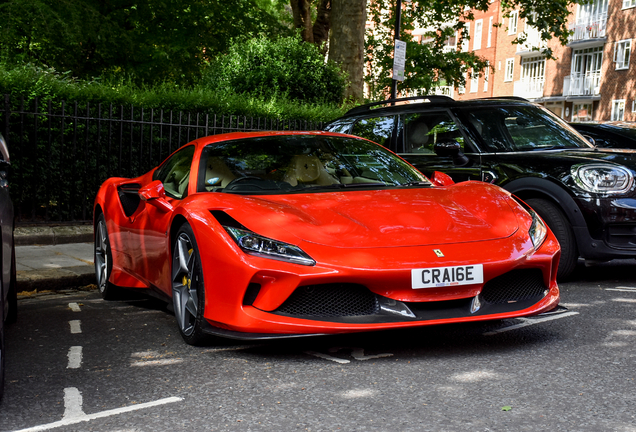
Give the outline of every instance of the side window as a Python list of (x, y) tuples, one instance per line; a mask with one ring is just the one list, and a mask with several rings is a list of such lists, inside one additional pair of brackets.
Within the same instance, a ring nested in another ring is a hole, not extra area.
[(430, 113), (420, 113), (408, 114), (404, 116), (404, 134), (406, 153), (435, 154), (434, 149), (435, 143), (454, 141), (460, 143), (463, 152), (465, 147), (464, 138), (457, 124), (449, 114), (445, 112), (434, 112)]
[(189, 182), (191, 166), (195, 148), (194, 146), (189, 146), (176, 153), (165, 162), (160, 168), (156, 170), (153, 176), (153, 180), (160, 180), (163, 184), (166, 194), (174, 198), (181, 199), (187, 196), (187, 189)]
[(395, 117), (391, 116), (386, 117), (364, 118), (357, 122), (353, 127), (351, 134), (365, 138), (375, 142), (387, 148), (391, 148), (391, 140), (395, 127)]

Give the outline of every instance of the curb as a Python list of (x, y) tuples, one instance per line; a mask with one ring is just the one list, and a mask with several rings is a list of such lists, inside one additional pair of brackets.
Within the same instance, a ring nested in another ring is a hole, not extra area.
[(19, 226), (14, 228), (14, 243), (16, 246), (33, 245), (53, 245), (73, 243), (90, 242), (94, 241), (93, 234), (93, 225), (77, 225), (71, 226), (61, 225), (59, 226), (46, 226), (24, 227)]
[(16, 275), (16, 282), (18, 293), (29, 292), (37, 292), (67, 290), (70, 288), (92, 285), (96, 284), (95, 272), (92, 266), (84, 265), (85, 266), (70, 267), (55, 269), (27, 271), (18, 271)]

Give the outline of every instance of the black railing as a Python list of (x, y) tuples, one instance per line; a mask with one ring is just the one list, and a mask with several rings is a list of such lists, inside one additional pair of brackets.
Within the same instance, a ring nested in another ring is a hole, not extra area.
[(96, 192), (103, 181), (110, 177), (133, 177), (143, 174), (156, 166), (172, 152), (187, 142), (203, 136), (236, 131), (281, 130), (320, 130), (324, 124), (317, 122), (272, 119), (171, 111), (99, 104), (79, 103), (68, 104), (64, 101), (48, 101), (43, 104), (36, 99), (26, 103), (23, 98), (17, 100), (5, 94), (3, 106), (0, 110), (2, 131), (8, 143), (12, 164), (10, 184), (18, 223), (25, 223), (86, 221), (92, 219), (92, 205)]

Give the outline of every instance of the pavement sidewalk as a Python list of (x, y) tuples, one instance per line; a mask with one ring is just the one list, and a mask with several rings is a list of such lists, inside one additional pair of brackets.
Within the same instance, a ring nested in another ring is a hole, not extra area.
[(16, 264), (18, 293), (29, 293), (60, 290), (80, 287), (95, 288), (95, 274), (93, 260), (93, 227), (89, 225), (78, 225), (74, 226), (54, 226), (16, 227), (14, 233), (16, 256)]

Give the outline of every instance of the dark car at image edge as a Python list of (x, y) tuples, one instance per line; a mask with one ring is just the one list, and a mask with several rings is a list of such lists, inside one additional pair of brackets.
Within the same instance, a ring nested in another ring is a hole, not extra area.
[(544, 108), (519, 98), (489, 98), (458, 102), (446, 96), (425, 96), (416, 98), (405, 98), (359, 106), (327, 125), (325, 130), (361, 136), (381, 144), (398, 154), (429, 177), (435, 171), (445, 172), (456, 182), (471, 180), (485, 181), (501, 186), (532, 206), (554, 232), (562, 247), (559, 276), (564, 279), (573, 272), (580, 256), (590, 263), (620, 258), (636, 258), (636, 150), (602, 149), (594, 146), (566, 123)]

